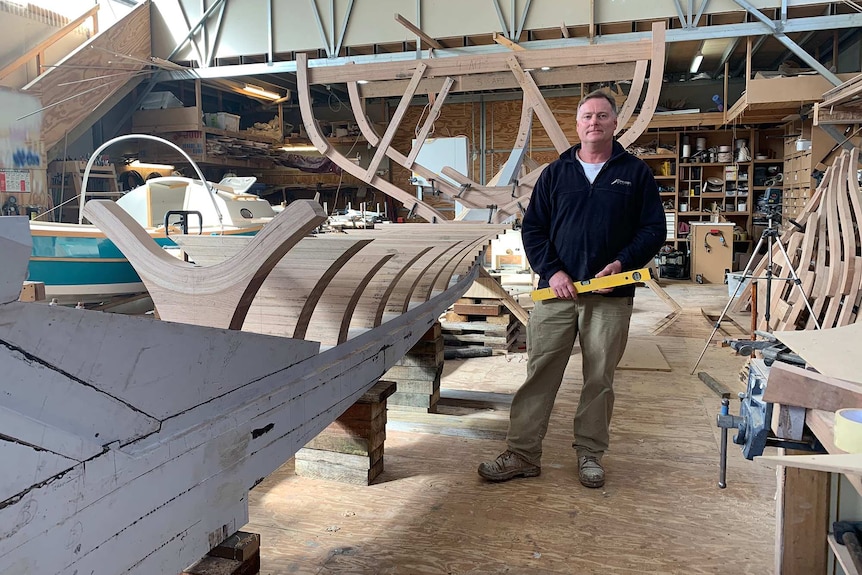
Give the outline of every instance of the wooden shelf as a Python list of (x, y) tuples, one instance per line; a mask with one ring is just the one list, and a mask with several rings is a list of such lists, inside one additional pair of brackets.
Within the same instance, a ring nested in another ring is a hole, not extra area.
[(845, 545), (838, 543), (835, 537), (831, 532), (827, 537), (827, 541), (830, 548), (835, 556), (836, 560), (840, 565), (845, 574), (846, 575), (860, 575), (858, 570), (856, 569), (850, 554)]

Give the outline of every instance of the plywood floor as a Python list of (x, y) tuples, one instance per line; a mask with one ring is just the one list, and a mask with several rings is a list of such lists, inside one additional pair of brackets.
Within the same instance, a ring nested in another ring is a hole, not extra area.
[[(292, 460), (252, 490), (250, 530), (262, 534), (262, 574), (631, 574), (772, 573), (775, 472), (743, 459), (737, 447), (731, 444), (727, 490), (717, 489), (719, 432), (714, 423), (720, 399), (689, 373), (712, 327), (699, 313), (688, 313), (659, 336), (649, 335), (668, 311), (650, 290), (639, 289), (631, 334), (657, 343), (673, 372), (619, 370), (615, 385), (617, 396), (610, 451), (604, 459), (608, 479), (603, 489), (586, 489), (578, 483), (576, 460), (571, 445), (571, 421), (580, 388), (580, 363), (577, 351), (572, 358), (545, 438), (542, 476), (495, 485), (482, 481), (475, 472), (479, 461), (496, 456), (504, 447), (506, 401), (523, 380), (526, 364), (524, 353), (446, 362), (443, 388), (485, 392), (486, 404), (449, 402), (439, 420), (428, 414), (401, 416), (390, 409), (385, 450), (385, 471), (373, 486), (361, 487), (295, 476)], [(719, 313), (727, 299), (726, 287), (683, 283), (667, 286), (668, 292), (689, 311), (702, 305)], [(737, 374), (743, 361), (726, 348), (710, 348), (699, 368), (735, 390), (740, 388)]]

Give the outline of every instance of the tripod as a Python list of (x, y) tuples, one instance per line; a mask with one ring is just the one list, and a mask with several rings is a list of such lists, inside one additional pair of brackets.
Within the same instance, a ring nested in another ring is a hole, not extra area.
[[(728, 311), (731, 304), (747, 278), (752, 278), (749, 274), (753, 264), (755, 256), (766, 241), (767, 246), (767, 264), (765, 269), (766, 289), (766, 296), (764, 316), (768, 330), (771, 317), (771, 288), (773, 280), (792, 281), (799, 291), (809, 313), (815, 324), (816, 328), (820, 330), (820, 326), (801, 284), (803, 284), (794, 269), (790, 258), (781, 242), (776, 240), (778, 236), (778, 229), (774, 224), (774, 212), (769, 212), (768, 217), (768, 226), (763, 232), (744, 270), (741, 278), (717, 320), (709, 337), (694, 366), (691, 371), (691, 375), (693, 375), (706, 352), (712, 339), (720, 327), (722, 320)], [(773, 248), (776, 244), (783, 257), (790, 274), (788, 278), (775, 277), (773, 266)], [(791, 223), (801, 230), (805, 229), (791, 219)]]

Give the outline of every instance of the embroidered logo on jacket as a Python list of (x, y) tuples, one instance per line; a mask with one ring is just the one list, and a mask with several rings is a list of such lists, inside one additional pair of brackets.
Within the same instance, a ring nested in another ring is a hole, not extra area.
[(613, 181), (611, 185), (617, 185), (617, 184), (626, 186), (630, 186), (633, 184), (629, 181), (623, 180), (618, 178)]

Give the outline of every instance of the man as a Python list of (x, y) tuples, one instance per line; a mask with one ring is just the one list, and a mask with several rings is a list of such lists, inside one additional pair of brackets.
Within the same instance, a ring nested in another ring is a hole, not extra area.
[(613, 138), (617, 123), (617, 110), (613, 98), (598, 90), (583, 97), (578, 106), (577, 131), (581, 142), (565, 152), (545, 170), (537, 182), (522, 225), (522, 237), (528, 261), (540, 277), (539, 287), (550, 287), (558, 298), (535, 303), (528, 325), (528, 362), (526, 379), (512, 400), (506, 451), (492, 461), (480, 463), (478, 473), (491, 482), (541, 474), (542, 441), (546, 433), (551, 412), (575, 339), (579, 337), (583, 363), (583, 386), (574, 420), (574, 447), (578, 457), (579, 480), (585, 487), (603, 487), (606, 475), (600, 461), (609, 444), (609, 428), (614, 401), (613, 376), (626, 346), (635, 286), (625, 286), (578, 295), (572, 282), (642, 268), (657, 252), (666, 239), (665, 218), (655, 180), (648, 165), (625, 151)]

